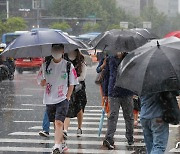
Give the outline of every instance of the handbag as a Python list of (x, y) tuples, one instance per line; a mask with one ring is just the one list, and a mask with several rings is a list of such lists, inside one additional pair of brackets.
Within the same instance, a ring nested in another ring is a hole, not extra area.
[(104, 78), (104, 74), (105, 70), (104, 68), (102, 71), (97, 74), (95, 81), (95, 83), (99, 85), (100, 84), (101, 84)]
[(175, 92), (162, 92), (160, 96), (160, 104), (163, 110), (163, 114), (162, 119), (167, 123), (174, 125), (178, 125), (180, 122), (180, 111), (176, 97), (176, 96)]

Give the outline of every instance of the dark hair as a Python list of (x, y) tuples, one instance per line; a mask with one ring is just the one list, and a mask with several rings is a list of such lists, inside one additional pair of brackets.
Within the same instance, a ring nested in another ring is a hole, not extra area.
[(123, 55), (122, 59), (124, 59), (126, 56), (127, 55), (129, 54), (126, 52), (124, 52)]
[[(72, 61), (73, 64), (77, 73), (78, 78), (82, 72), (82, 64), (84, 63), (85, 65), (85, 58), (84, 57), (79, 50), (80, 49), (75, 49), (77, 50), (73, 50), (77, 53), (76, 59)], [(68, 57), (67, 53), (66, 55), (65, 53), (64, 57), (66, 60), (71, 61)]]
[(52, 44), (52, 49), (55, 50), (64, 50), (64, 45), (62, 44)]
[(77, 74), (79, 77), (82, 72), (82, 64), (84, 63), (85, 65), (85, 58), (84, 57), (79, 50), (79, 49), (74, 50), (77, 52), (77, 55), (75, 60), (77, 64), (76, 67)]
[(45, 56), (46, 69), (45, 70), (47, 74), (48, 72), (48, 70), (47, 70), (51, 62), (51, 60), (54, 58), (51, 56), (47, 56), (46, 58)]

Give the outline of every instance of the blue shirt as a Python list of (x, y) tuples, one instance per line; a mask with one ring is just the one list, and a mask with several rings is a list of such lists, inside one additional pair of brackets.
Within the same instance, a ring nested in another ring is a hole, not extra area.
[(162, 117), (163, 111), (162, 112), (162, 107), (160, 105), (160, 93), (154, 93), (156, 94), (151, 94), (145, 95), (141, 97), (140, 96), (141, 102), (141, 107), (140, 118), (143, 119), (143, 118), (146, 119), (151, 119), (159, 117)]

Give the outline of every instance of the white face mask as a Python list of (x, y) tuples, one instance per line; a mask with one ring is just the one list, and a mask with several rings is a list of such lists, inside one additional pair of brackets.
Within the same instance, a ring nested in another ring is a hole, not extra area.
[(52, 51), (51, 54), (52, 52), (52, 57), (56, 60), (58, 60), (62, 58), (63, 53), (59, 52), (56, 52)]
[(74, 56), (68, 56), (68, 58), (72, 61), (76, 59), (76, 57)]

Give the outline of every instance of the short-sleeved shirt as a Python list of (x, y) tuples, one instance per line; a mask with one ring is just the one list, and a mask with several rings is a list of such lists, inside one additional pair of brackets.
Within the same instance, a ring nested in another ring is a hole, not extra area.
[[(66, 97), (68, 89), (68, 80), (67, 65), (67, 61), (63, 59), (58, 63), (56, 63), (52, 60), (48, 67), (47, 71), (45, 71), (46, 66), (45, 62), (42, 66), (39, 72), (38, 76), (38, 80), (39, 84), (40, 82), (43, 78), (46, 79), (46, 88), (44, 94), (43, 104), (47, 104), (47, 105), (60, 103), (60, 102), (64, 101), (67, 97)], [(78, 80), (77, 76), (76, 71), (73, 65), (71, 64), (69, 76), (69, 81), (70, 85), (76, 85), (78, 84)]]

